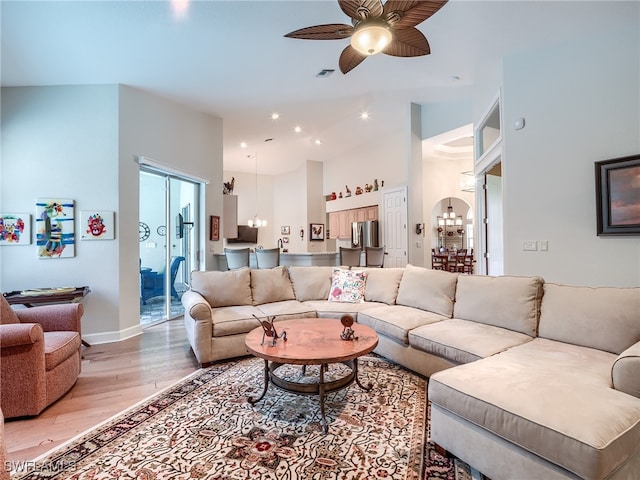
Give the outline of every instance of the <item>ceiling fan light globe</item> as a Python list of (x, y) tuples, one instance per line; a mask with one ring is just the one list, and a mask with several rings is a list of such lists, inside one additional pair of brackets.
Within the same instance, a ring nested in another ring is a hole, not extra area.
[(392, 41), (392, 33), (386, 26), (379, 24), (368, 24), (364, 23), (357, 27), (351, 38), (351, 46), (363, 55), (373, 55), (382, 52), (387, 45)]

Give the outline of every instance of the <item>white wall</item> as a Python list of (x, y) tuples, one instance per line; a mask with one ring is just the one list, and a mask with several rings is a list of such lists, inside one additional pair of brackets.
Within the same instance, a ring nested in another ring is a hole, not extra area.
[(76, 201), (76, 218), (81, 209), (114, 210), (116, 220), (115, 241), (77, 242), (75, 258), (42, 260), (36, 258), (36, 246), (0, 248), (0, 287), (3, 291), (37, 287), (90, 285), (91, 293), (84, 301), (83, 336), (92, 343), (115, 340), (140, 332), (139, 315), (138, 165), (134, 161), (134, 156), (143, 155), (211, 180), (203, 195), (205, 207), (200, 221), (210, 214), (220, 214), (222, 210), (222, 120), (128, 87), (106, 85), (100, 86), (8, 87), (2, 88), (2, 159), (0, 207), (3, 211), (35, 212), (35, 198), (49, 196), (71, 198)]
[(354, 195), (356, 186), (364, 187), (366, 183), (373, 184), (374, 179), (378, 179), (379, 183), (383, 181), (386, 187), (405, 185), (408, 179), (408, 160), (410, 156), (411, 114), (411, 103), (404, 104), (385, 104), (385, 112), (379, 112), (374, 121), (384, 122), (385, 128), (384, 134), (377, 137), (372, 143), (361, 146), (347, 153), (342, 157), (323, 162), (324, 166), (323, 193), (327, 195), (334, 191), (344, 193), (347, 184)]
[[(307, 222), (307, 196), (306, 189), (307, 181), (306, 164), (302, 164), (297, 170), (288, 173), (274, 177), (274, 214), (277, 228), (276, 239), (281, 238), (280, 231), (281, 226), (290, 226), (289, 244), (283, 245), (292, 253), (296, 253), (307, 252), (308, 227)], [(301, 228), (305, 231), (304, 239), (300, 238), (299, 233)]]
[[(541, 274), (546, 281), (589, 285), (640, 286), (640, 237), (596, 237), (596, 213), (594, 161), (640, 153), (640, 32), (629, 29), (575, 41), (504, 60), (504, 129), (505, 160), (503, 164), (505, 221), (505, 273), (522, 275)], [(549, 252), (523, 252), (523, 240), (549, 240)], [(514, 130), (513, 121), (520, 116), (526, 119), (526, 127), (521, 130)]]
[[(268, 248), (274, 248), (276, 244), (276, 229), (279, 234), (279, 227), (274, 216), (274, 176), (258, 174), (258, 186), (256, 194), (256, 173), (224, 171), (225, 182), (235, 178), (234, 193), (238, 198), (238, 225), (247, 225), (249, 219), (253, 219), (256, 213), (261, 220), (267, 220), (267, 226), (258, 228), (258, 244), (230, 244), (229, 248), (239, 248), (248, 246), (254, 248), (258, 245)], [(219, 247), (215, 249), (218, 253), (222, 253), (224, 245), (221, 241)]]
[[(312, 161), (306, 161), (306, 187), (307, 221), (305, 239), (307, 242), (307, 248), (309, 252), (324, 252), (328, 251), (328, 242), (326, 238), (327, 221), (326, 210), (326, 202), (322, 192), (323, 167), (322, 162)], [(324, 233), (322, 241), (310, 241), (310, 223), (315, 223), (324, 224)], [(335, 249), (335, 243), (330, 243)]]
[[(37, 287), (90, 286), (91, 292), (84, 302), (83, 335), (118, 329), (118, 265), (119, 246), (117, 240), (91, 241), (79, 241), (79, 211), (92, 209), (116, 211), (116, 240), (123, 235), (119, 221), (118, 178), (118, 86), (61, 87), (2, 87), (2, 143), (1, 210), (9, 212), (29, 212), (32, 219), (32, 245), (22, 247), (0, 247), (0, 287), (2, 291), (19, 290)], [(35, 223), (35, 200), (40, 197), (69, 198), (75, 200), (75, 217), (76, 248), (74, 258), (37, 259)], [(134, 246), (137, 251), (137, 227)], [(134, 267), (137, 271), (137, 252)]]

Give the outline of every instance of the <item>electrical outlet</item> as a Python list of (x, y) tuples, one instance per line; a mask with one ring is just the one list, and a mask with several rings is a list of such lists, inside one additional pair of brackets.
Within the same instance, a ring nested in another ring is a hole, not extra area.
[(537, 251), (537, 241), (524, 241), (523, 244), (523, 251)]
[(546, 240), (541, 240), (540, 243), (540, 250), (543, 251), (548, 251), (548, 241)]

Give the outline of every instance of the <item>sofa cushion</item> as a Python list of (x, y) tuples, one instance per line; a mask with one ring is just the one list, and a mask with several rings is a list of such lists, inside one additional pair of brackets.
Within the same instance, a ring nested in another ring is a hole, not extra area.
[(435, 404), (551, 462), (559, 465), (585, 479), (604, 479), (631, 456), (640, 451), (640, 399), (610, 388), (610, 371), (615, 355), (604, 351), (539, 338), (487, 358), (436, 373), (429, 378), (428, 397)]
[(303, 267), (291, 266), (288, 269), (296, 299), (301, 302), (309, 300), (326, 300), (328, 297), (332, 279), (333, 267), (327, 266), (307, 266)]
[(213, 337), (222, 337), (232, 335), (247, 333), (260, 325), (259, 321), (252, 316), (255, 315), (261, 320), (266, 318), (263, 312), (256, 307), (251, 305), (239, 305), (237, 306), (232, 306), (213, 308), (212, 311), (213, 327), (212, 332)]
[(440, 322), (447, 319), (445, 316), (431, 312), (406, 306), (398, 305), (390, 306), (386, 304), (360, 312), (358, 316), (358, 322), (366, 325), (372, 328), (378, 333), (394, 339), (404, 344), (409, 344), (409, 332), (418, 327), (436, 322)]
[(262, 304), (257, 307), (263, 314), (265, 316), (271, 317), (275, 316), (277, 321), (287, 319), (317, 317), (316, 310), (310, 308), (306, 305), (296, 300), (289, 300)]
[(358, 303), (364, 302), (364, 293), (366, 278), (366, 272), (363, 270), (350, 270), (338, 268), (334, 268), (332, 274), (332, 281), (328, 298), (329, 301), (337, 302)]
[(618, 354), (640, 340), (640, 288), (579, 287), (554, 284), (545, 284), (540, 317), (539, 336), (555, 340), (598, 349)]
[(453, 312), (453, 303), (456, 292), (456, 286), (457, 274), (443, 271), (438, 271), (408, 264), (405, 268), (399, 287), (396, 303), (402, 305), (413, 307), (443, 315), (450, 318)]
[(291, 300), (295, 300), (295, 297), (288, 273), (285, 267), (281, 266), (269, 269), (255, 269), (250, 271), (250, 282), (253, 305)]
[(409, 344), (415, 348), (446, 359), (453, 363), (460, 364), (467, 363), (496, 354), (509, 348), (533, 340), (530, 336), (510, 330), (485, 324), (455, 318), (418, 327), (409, 332)]
[(225, 271), (193, 271), (191, 274), (191, 289), (199, 293), (205, 298), (212, 308), (229, 306), (252, 305), (250, 274), (250, 268), (242, 268), (240, 269)]
[(532, 337), (536, 336), (537, 324), (543, 281), (540, 277), (527, 277), (505, 276), (498, 277), (467, 275), (460, 275), (456, 289), (456, 300), (454, 310), (454, 317), (461, 319), (492, 325), (523, 333)]
[(401, 279), (402, 279), (404, 268), (366, 268), (367, 276), (365, 288), (365, 300), (372, 302), (381, 302), (390, 305), (395, 304)]
[(45, 346), (45, 367), (46, 371), (52, 370), (70, 357), (79, 353), (81, 346), (81, 338), (79, 332), (63, 331), (52, 331), (48, 332), (44, 332)]
[(614, 362), (612, 369), (612, 381), (614, 389), (627, 393), (636, 397), (640, 398), (640, 342), (637, 342), (619, 355)]
[(305, 306), (316, 311), (318, 317), (340, 319), (343, 314), (350, 314), (357, 320), (360, 311), (361, 312), (376, 307), (384, 305), (384, 304), (376, 302), (351, 303), (341, 302), (331, 302), (327, 300), (311, 300), (303, 302)]

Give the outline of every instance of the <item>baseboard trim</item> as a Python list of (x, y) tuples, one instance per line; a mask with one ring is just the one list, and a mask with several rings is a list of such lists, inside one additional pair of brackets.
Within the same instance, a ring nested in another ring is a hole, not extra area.
[(129, 338), (142, 334), (142, 325), (137, 325), (123, 330), (111, 332), (106, 332), (94, 334), (83, 334), (83, 340), (91, 345), (123, 341)]

